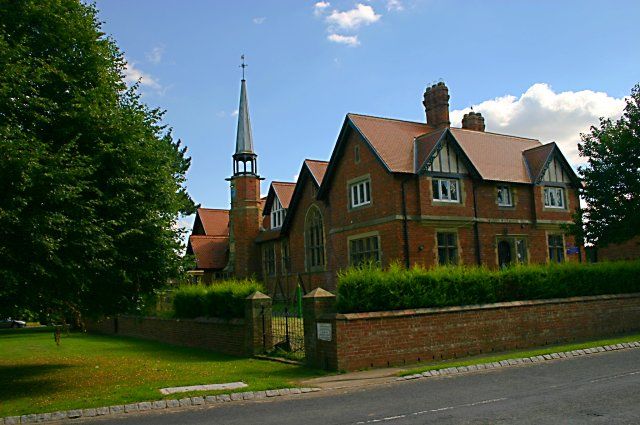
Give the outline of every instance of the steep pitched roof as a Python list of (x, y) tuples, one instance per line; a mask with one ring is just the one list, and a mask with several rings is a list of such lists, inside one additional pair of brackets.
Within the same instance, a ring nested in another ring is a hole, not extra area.
[(554, 150), (554, 146), (553, 142), (548, 144), (542, 145), (526, 150), (523, 152), (530, 174), (532, 181), (536, 181), (542, 174), (545, 167)]
[(455, 128), (449, 128), (452, 134), (464, 152), (478, 171), (483, 179), (488, 180), (518, 183), (532, 183), (523, 155), (524, 151), (541, 145), (540, 141), (533, 139), (505, 135), (493, 133)]
[(295, 182), (272, 182), (272, 186), (283, 208), (288, 208), (292, 196), (295, 188)]
[(297, 205), (303, 192), (307, 179), (311, 178), (316, 187), (321, 187), (325, 177), (327, 169), (329, 163), (325, 161), (313, 160), (305, 159), (302, 165), (289, 206), (288, 210), (281, 229), (281, 233), (286, 233), (290, 222), (295, 213)]
[(197, 227), (198, 220), (201, 223), (204, 230), (204, 235), (211, 236), (229, 236), (229, 210), (202, 208), (197, 209), (196, 222), (193, 228)]
[(555, 158), (560, 161), (568, 175), (569, 179), (576, 185), (580, 180), (554, 141), (534, 148), (529, 149), (523, 152), (524, 157), (533, 183), (537, 183), (541, 181), (543, 176), (552, 160)]
[(310, 159), (305, 159), (304, 162), (308, 168), (315, 180), (317, 185), (320, 186), (323, 180), (326, 173), (329, 162), (327, 161), (314, 160)]
[(370, 145), (390, 172), (414, 173), (414, 159), (413, 155), (414, 139), (424, 134), (432, 132), (433, 128), (425, 123), (406, 121), (348, 113), (347, 118)]
[(288, 209), (291, 199), (293, 195), (296, 183), (292, 182), (279, 182), (275, 181), (271, 183), (268, 194), (263, 205), (263, 216), (270, 214), (273, 201), (276, 194), (283, 208)]
[(220, 209), (198, 208), (192, 233), (189, 237), (187, 248), (187, 254), (195, 255), (197, 269), (221, 269), (226, 266), (228, 259), (229, 237), (229, 211)]
[(187, 254), (191, 254), (195, 256), (197, 269), (222, 269), (227, 265), (228, 259), (229, 237), (198, 235), (190, 235), (187, 249)]
[(436, 146), (446, 132), (446, 129), (441, 129), (420, 136), (415, 139), (415, 172), (419, 171), (425, 162), (431, 155)]

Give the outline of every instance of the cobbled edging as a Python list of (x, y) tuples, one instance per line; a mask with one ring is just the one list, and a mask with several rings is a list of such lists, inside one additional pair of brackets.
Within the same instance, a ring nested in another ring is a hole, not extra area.
[(422, 373), (398, 377), (395, 381), (403, 381), (430, 377), (441, 376), (484, 370), (493, 369), (516, 366), (526, 364), (538, 363), (557, 359), (577, 357), (610, 351), (634, 348), (640, 348), (640, 341), (632, 342), (586, 348), (575, 350), (521, 358), (508, 359), (495, 362), (484, 363), (466, 366), (452, 367), (427, 371)]
[(303, 394), (320, 391), (320, 388), (285, 388), (261, 391), (252, 391), (211, 396), (198, 396), (166, 400), (148, 401), (121, 405), (84, 409), (75, 409), (50, 413), (30, 414), (0, 418), (0, 425), (11, 425), (39, 423), (93, 417), (125, 414), (145, 411), (192, 407), (239, 401)]

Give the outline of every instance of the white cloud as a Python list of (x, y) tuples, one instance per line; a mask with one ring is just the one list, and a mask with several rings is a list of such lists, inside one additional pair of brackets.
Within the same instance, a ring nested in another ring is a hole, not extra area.
[(145, 55), (148, 61), (154, 64), (159, 64), (161, 61), (165, 50), (164, 46), (155, 46), (151, 51), (146, 53)]
[(336, 34), (329, 34), (327, 38), (329, 40), (336, 43), (343, 44), (353, 47), (357, 46), (360, 44), (357, 35), (351, 36), (347, 36)]
[(330, 2), (320, 1), (314, 4), (314, 13), (317, 17), (318, 16), (324, 13), (330, 5)]
[(293, 179), (294, 182), (297, 182), (299, 177), (299, 174), (294, 174)]
[(265, 22), (267, 18), (265, 17), (256, 17), (252, 20), (254, 24), (261, 24)]
[(327, 16), (326, 21), (331, 25), (335, 25), (337, 28), (345, 30), (355, 30), (364, 25), (368, 25), (376, 22), (380, 19), (381, 15), (375, 13), (374, 9), (371, 6), (358, 3), (354, 9), (343, 11), (333, 10), (329, 16)]
[(233, 117), (234, 117), (238, 116), (239, 112), (239, 110), (237, 109), (233, 111), (229, 114)]
[(131, 85), (135, 84), (139, 81), (141, 86), (152, 89), (159, 92), (162, 91), (162, 85), (154, 78), (150, 75), (135, 67), (134, 63), (127, 63), (124, 70), (125, 78), (125, 82)]
[(390, 11), (400, 11), (404, 10), (404, 6), (400, 0), (388, 0), (387, 3), (387, 10)]
[[(544, 143), (555, 141), (573, 166), (586, 162), (578, 154), (577, 145), (580, 140), (580, 133), (588, 132), (591, 125), (598, 125), (600, 117), (617, 118), (622, 114), (625, 104), (624, 98), (615, 98), (604, 92), (596, 92), (591, 90), (556, 92), (546, 83), (536, 83), (519, 97), (508, 95), (484, 101), (473, 106), (473, 110), (481, 113), (485, 118), (487, 131), (517, 135), (539, 139)], [(471, 110), (467, 108), (452, 111), (450, 115), (452, 125), (460, 126), (463, 115)]]

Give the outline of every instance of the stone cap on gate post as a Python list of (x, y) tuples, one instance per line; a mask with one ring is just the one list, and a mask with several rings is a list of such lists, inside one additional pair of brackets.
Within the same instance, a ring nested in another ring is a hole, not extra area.
[(311, 314), (315, 318), (322, 314), (332, 313), (336, 313), (336, 295), (321, 288), (317, 288), (303, 296), (303, 300), (305, 315)]
[(252, 355), (272, 349), (272, 331), (271, 327), (272, 311), (272, 299), (267, 295), (259, 291), (257, 291), (245, 298), (245, 325), (247, 332), (246, 350), (248, 355)]

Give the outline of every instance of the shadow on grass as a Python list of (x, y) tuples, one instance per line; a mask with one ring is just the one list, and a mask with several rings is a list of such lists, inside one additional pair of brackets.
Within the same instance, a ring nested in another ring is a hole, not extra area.
[(51, 394), (56, 392), (62, 382), (59, 380), (50, 378), (46, 375), (59, 370), (70, 366), (62, 364), (23, 364), (21, 365), (0, 365), (0, 400), (5, 401), (36, 396)]
[(43, 326), (44, 327), (20, 328), (16, 328), (0, 329), (0, 339), (4, 339), (18, 337), (23, 337), (26, 335), (34, 334), (51, 333), (53, 339), (53, 327)]
[(141, 354), (150, 356), (158, 360), (188, 362), (214, 361), (219, 362), (228, 362), (240, 360), (244, 360), (245, 358), (228, 355), (200, 348), (175, 346), (170, 344), (133, 337), (123, 336), (100, 335), (92, 334), (90, 338), (101, 339), (106, 342), (115, 343), (119, 345), (108, 349), (114, 354), (119, 352), (123, 354), (135, 352), (136, 356)]

